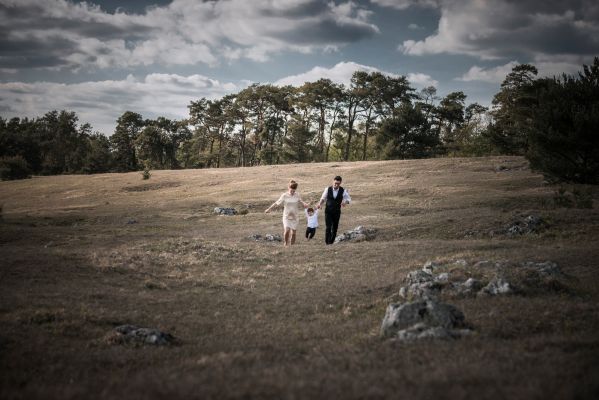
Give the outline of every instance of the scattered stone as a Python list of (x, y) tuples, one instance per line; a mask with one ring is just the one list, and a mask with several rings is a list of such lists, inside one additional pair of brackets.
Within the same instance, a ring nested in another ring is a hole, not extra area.
[(437, 263), (429, 260), (424, 265), (422, 269), (425, 273), (426, 272), (430, 274), (433, 274), (436, 269), (437, 271), (440, 267), (441, 266)]
[(277, 234), (267, 234), (263, 236), (264, 235), (258, 234), (254, 234), (250, 236), (250, 239), (257, 241), (258, 241), (282, 242), (282, 238), (281, 235)]
[(225, 207), (215, 207), (214, 210), (214, 214), (221, 215), (231, 216), (237, 214), (237, 210), (235, 208)]
[(275, 241), (280, 242), (282, 241), (282, 237), (278, 234), (268, 234), (266, 235), (265, 236), (265, 240), (268, 241)]
[(400, 340), (414, 340), (428, 338), (441, 338), (446, 339), (459, 337), (472, 332), (466, 327), (464, 315), (459, 309), (452, 305), (435, 301), (435, 300), (428, 299), (413, 302), (403, 303), (396, 303), (390, 304), (387, 308), (385, 316), (382, 322), (380, 333), (382, 337), (394, 338)]
[(476, 279), (472, 278), (468, 278), (463, 284), (464, 288), (469, 291), (474, 292), (478, 291), (484, 287), (484, 284), (480, 281)]
[(344, 241), (359, 242), (373, 239), (375, 236), (377, 231), (373, 228), (364, 228), (363, 226), (359, 226), (351, 230), (346, 232), (342, 234), (337, 236), (334, 243), (338, 243)]
[(142, 328), (132, 325), (122, 325), (117, 327), (109, 334), (107, 339), (110, 344), (116, 344), (154, 345), (159, 346), (174, 344), (175, 338), (168, 333), (165, 333), (159, 330), (150, 328)]
[(546, 277), (563, 277), (564, 275), (560, 268), (556, 263), (549, 261), (543, 262), (528, 262), (522, 263), (522, 267), (530, 268), (536, 271), (540, 275)]
[(512, 285), (504, 279), (499, 277), (495, 277), (484, 287), (479, 291), (479, 295), (494, 295), (511, 294), (515, 291)]
[(540, 232), (544, 228), (546, 224), (543, 219), (537, 216), (533, 215), (529, 215), (523, 219), (514, 222), (504, 230), (507, 236), (519, 236), (529, 234), (535, 234)]

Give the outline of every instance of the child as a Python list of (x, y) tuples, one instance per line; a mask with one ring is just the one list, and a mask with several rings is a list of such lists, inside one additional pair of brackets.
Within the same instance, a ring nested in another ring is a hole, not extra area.
[(305, 236), (309, 240), (313, 238), (315, 234), (316, 230), (318, 226), (318, 210), (314, 210), (312, 207), (308, 207), (310, 208), (305, 209), (305, 212), (307, 220), (307, 227)]

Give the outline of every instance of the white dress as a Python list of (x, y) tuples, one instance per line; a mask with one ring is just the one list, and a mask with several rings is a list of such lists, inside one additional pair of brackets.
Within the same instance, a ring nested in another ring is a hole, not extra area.
[(284, 204), (283, 216), (282, 220), (285, 228), (289, 228), (293, 230), (297, 230), (299, 219), (299, 206), (301, 199), (299, 193), (295, 191), (294, 195), (290, 195), (288, 192), (284, 192), (276, 202), (277, 206), (278, 205)]

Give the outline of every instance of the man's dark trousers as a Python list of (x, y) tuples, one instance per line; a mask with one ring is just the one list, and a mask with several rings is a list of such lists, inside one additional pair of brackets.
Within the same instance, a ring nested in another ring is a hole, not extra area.
[(325, 221), (326, 225), (325, 238), (325, 243), (330, 244), (334, 243), (337, 233), (341, 212), (341, 210), (331, 209), (325, 209)]

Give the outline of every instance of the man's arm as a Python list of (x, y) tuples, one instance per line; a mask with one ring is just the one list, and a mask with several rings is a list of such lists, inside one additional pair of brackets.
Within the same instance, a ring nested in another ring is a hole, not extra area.
[(327, 195), (328, 187), (323, 191), (323, 193), (320, 200), (319, 201), (316, 208), (319, 209), (321, 208), (321, 206), (326, 200)]
[(349, 194), (349, 190), (345, 189), (344, 188), (343, 195), (343, 203), (346, 204), (350, 204), (351, 202), (351, 198)]

